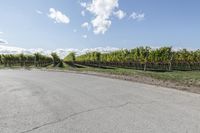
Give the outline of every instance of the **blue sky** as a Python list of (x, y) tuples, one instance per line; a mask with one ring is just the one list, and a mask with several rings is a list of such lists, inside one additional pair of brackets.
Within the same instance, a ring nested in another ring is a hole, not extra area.
[[(8, 45), (25, 48), (41, 48), (45, 49), (68, 48), (75, 48), (79, 49), (88, 48), (103, 47), (132, 48), (137, 46), (146, 45), (157, 47), (164, 45), (185, 48), (199, 48), (200, 42), (200, 1), (198, 0), (99, 0), (72, 0), (0, 0), (0, 40), (8, 41)], [(103, 5), (102, 4), (110, 9), (105, 11)], [(80, 13), (84, 11), (85, 17)], [(84, 7), (79, 3), (86, 4)], [(80, 26), (84, 23), (87, 23), (83, 26)]]

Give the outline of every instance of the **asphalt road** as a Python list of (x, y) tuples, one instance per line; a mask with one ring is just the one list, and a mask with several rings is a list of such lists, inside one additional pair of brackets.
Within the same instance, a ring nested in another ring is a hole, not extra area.
[(164, 88), (137, 83), (100, 77), (73, 73), (51, 72), (47, 72), (35, 70), (31, 71), (21, 70), (0, 70), (0, 133), (200, 133), (200, 95)]

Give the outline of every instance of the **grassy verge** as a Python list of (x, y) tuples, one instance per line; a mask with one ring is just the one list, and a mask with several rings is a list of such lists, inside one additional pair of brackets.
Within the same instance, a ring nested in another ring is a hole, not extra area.
[(163, 81), (167, 81), (175, 83), (179, 83), (181, 85), (185, 85), (189, 87), (191, 86), (200, 87), (200, 71), (180, 71), (164, 72), (148, 71), (134, 70), (136, 69), (126, 68), (108, 67), (100, 67), (102, 68), (97, 67), (93, 67), (85, 66), (81, 65), (71, 66), (65, 64), (65, 67), (60, 69), (77, 71), (84, 72), (93, 72), (109, 74), (120, 75), (134, 77), (146, 77), (154, 79)]

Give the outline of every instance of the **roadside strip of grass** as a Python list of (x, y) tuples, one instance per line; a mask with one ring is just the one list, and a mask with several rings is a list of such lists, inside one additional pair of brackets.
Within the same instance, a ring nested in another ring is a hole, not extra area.
[[(58, 68), (58, 70), (65, 71), (70, 71), (87, 74), (100, 76), (114, 78), (132, 81), (143, 83), (160, 86), (164, 87), (173, 88), (186, 91), (200, 94), (200, 71), (179, 71), (165, 72), (149, 71), (145, 71), (137, 70), (129, 68), (107, 67), (93, 67), (80, 65), (70, 66), (66, 64), (65, 63), (64, 68)], [(53, 67), (49, 67), (50, 70)]]

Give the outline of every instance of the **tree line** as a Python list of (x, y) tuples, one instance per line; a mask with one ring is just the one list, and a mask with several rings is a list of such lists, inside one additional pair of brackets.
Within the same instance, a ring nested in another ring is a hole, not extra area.
[(70, 62), (75, 62), (79, 64), (94, 66), (95, 66), (99, 67), (104, 66), (129, 67), (146, 71), (147, 70), (160, 70), (164, 71), (179, 70), (200, 70), (200, 50), (188, 51), (190, 50), (184, 49), (178, 50), (176, 51), (172, 50), (172, 47), (163, 47), (155, 49), (153, 49), (149, 47), (136, 47), (138, 48), (130, 49), (131, 50), (125, 49), (107, 53), (94, 52), (90, 52), (76, 57), (74, 53), (72, 53), (67, 56), (65, 61), (69, 63)]

